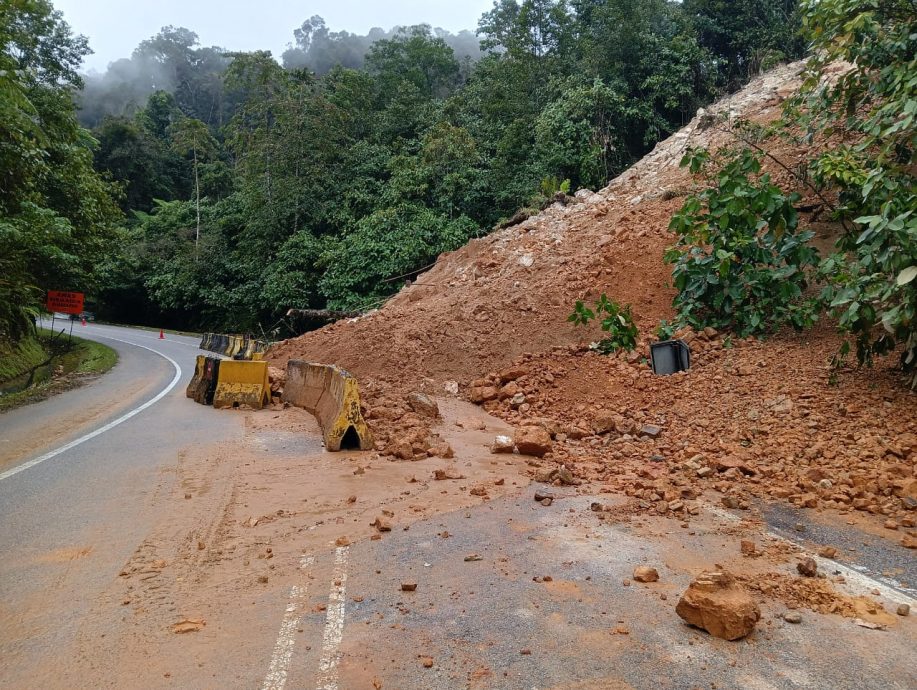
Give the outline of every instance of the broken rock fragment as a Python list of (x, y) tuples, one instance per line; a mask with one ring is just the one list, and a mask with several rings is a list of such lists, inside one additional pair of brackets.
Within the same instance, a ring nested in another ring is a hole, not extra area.
[(761, 616), (760, 610), (756, 603), (744, 588), (727, 571), (703, 572), (694, 579), (677, 604), (676, 613), (689, 624), (705, 630), (715, 637), (728, 640), (735, 640), (743, 638), (752, 632)]
[(539, 426), (526, 426), (517, 430), (515, 434), (515, 445), (521, 454), (542, 457), (551, 450), (552, 441), (550, 436), (546, 430)]
[(797, 570), (799, 574), (805, 577), (815, 577), (817, 574), (817, 564), (813, 558), (805, 558), (804, 560), (797, 564)]
[(418, 392), (412, 392), (407, 397), (407, 402), (413, 411), (422, 416), (437, 419), (440, 415), (438, 405), (434, 400), (424, 393)]
[(515, 445), (513, 440), (511, 437), (504, 435), (497, 435), (491, 447), (491, 452), (497, 454), (507, 454), (513, 452)]
[(633, 580), (637, 582), (646, 583), (657, 582), (659, 579), (658, 571), (654, 568), (646, 566), (638, 566), (633, 573)]

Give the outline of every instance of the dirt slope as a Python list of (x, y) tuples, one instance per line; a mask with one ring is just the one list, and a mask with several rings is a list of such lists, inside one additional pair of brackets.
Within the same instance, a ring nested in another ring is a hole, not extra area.
[[(719, 333), (691, 335), (693, 364), (689, 374), (656, 378), (643, 359), (659, 319), (671, 316), (670, 268), (661, 261), (664, 249), (674, 241), (666, 226), (694, 182), (678, 165), (687, 146), (719, 147), (736, 140), (702, 113), (598, 194), (582, 189), (573, 204), (555, 206), (519, 225), (495, 233), (448, 254), (375, 313), (278, 344), (270, 353), (273, 365), (282, 366), (289, 357), (338, 363), (361, 378), (380, 451), (407, 459), (411, 453), (395, 451), (409, 443), (416, 457), (441, 453), (442, 442), (428, 434), (428, 425), (405, 406), (403, 395), (416, 387), (435, 394), (457, 390), (518, 428), (538, 424), (549, 431), (554, 445), (543, 461), (530, 461), (536, 477), (564, 464), (578, 481), (602, 482), (606, 489), (628, 493), (638, 510), (687, 516), (705, 491), (730, 508), (747, 507), (750, 500), (765, 497), (787, 500), (800, 507), (863, 511), (885, 525), (887, 535), (911, 547), (917, 546), (914, 529), (917, 512), (917, 396), (903, 387), (889, 359), (870, 370), (830, 371), (829, 362), (840, 340), (827, 322), (806, 333), (782, 333), (766, 341), (740, 341)], [(631, 305), (643, 340), (634, 356), (600, 357), (583, 345), (600, 331), (576, 330), (565, 321), (575, 300), (602, 294)], [(763, 123), (778, 118), (783, 101), (797, 88), (800, 63), (776, 69), (712, 108), (712, 112)], [(773, 139), (763, 144), (791, 169), (808, 152)], [(764, 162), (777, 183), (790, 188), (794, 182), (784, 168)], [(804, 213), (802, 220), (823, 235), (833, 228)], [(646, 423), (659, 428), (655, 437), (640, 433)]]
[[(620, 302), (632, 304), (636, 320), (648, 329), (670, 314), (671, 291), (665, 286), (671, 272), (662, 262), (662, 251), (673, 239), (666, 226), (690, 180), (677, 166), (686, 146), (714, 145), (728, 136), (711, 129), (701, 130), (698, 118), (657, 147), (654, 151), (598, 193), (580, 190), (576, 202), (565, 207), (557, 204), (521, 224), (470, 242), (464, 248), (441, 256), (434, 267), (404, 289), (379, 310), (357, 320), (340, 322), (274, 346), (269, 357), (281, 367), (289, 357), (338, 363), (360, 377), (465, 380), (501, 366), (523, 352), (538, 352), (555, 345), (575, 343), (582, 338), (565, 320), (575, 299), (604, 292)], [(792, 90), (798, 65), (778, 69), (718, 105), (717, 109), (766, 120), (777, 116), (782, 98)]]

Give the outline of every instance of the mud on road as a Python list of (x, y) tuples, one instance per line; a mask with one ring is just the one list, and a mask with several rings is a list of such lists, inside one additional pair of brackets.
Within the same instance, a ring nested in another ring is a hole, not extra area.
[[(603, 493), (601, 485), (559, 486), (532, 485), (526, 472), (533, 458), (490, 453), (492, 439), (509, 428), (473, 405), (454, 399), (439, 399), (443, 419), (435, 429), (454, 448), (455, 458), (400, 461), (370, 453), (325, 453), (314, 418), (295, 408), (227, 413), (245, 417), (245, 432), (239, 441), (187, 448), (162, 474), (146, 536), (78, 622), (70, 644), (24, 675), (8, 675), (9, 687), (207, 687), (478, 688), (912, 687), (917, 679), (905, 660), (915, 640), (914, 618), (894, 616), (895, 601), (850, 587), (836, 574), (801, 584), (794, 568), (804, 551), (773, 534), (755, 510), (724, 516), (720, 509), (702, 510), (689, 522), (641, 514), (626, 496)], [(686, 626), (673, 612), (679, 596), (694, 575), (715, 563), (739, 573), (761, 605), (764, 617), (751, 637), (734, 644)], [(91, 562), (94, 547), (89, 542), (79, 550), (47, 555), (44, 566), (59, 569), (62, 584), (73, 559)], [(658, 583), (635, 583), (632, 571), (642, 564), (658, 569)], [(536, 487), (556, 496), (550, 507), (533, 501)], [(787, 623), (782, 616), (790, 610), (801, 612), (802, 624)], [(755, 555), (742, 554), (742, 539), (756, 544)], [(860, 628), (857, 619), (881, 625), (884, 629)]]

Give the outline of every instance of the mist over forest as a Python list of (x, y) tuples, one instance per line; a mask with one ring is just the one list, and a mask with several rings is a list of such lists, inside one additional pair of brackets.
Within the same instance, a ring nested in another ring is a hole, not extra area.
[[(195, 31), (182, 27), (167, 26), (137, 46), (130, 56), (111, 62), (105, 72), (93, 72), (83, 75), (83, 88), (77, 98), (80, 123), (89, 128), (97, 126), (105, 116), (132, 115), (145, 106), (148, 98), (157, 90), (179, 95), (179, 100), (194, 108), (188, 114), (216, 126), (224, 124), (227, 111), (233, 104), (224, 102), (221, 80), (232, 59), (232, 53), (217, 46), (201, 46)], [(294, 39), (278, 59), (285, 69), (306, 69), (321, 77), (336, 66), (360, 70), (373, 43), (393, 38), (407, 31), (408, 27), (372, 28), (366, 35), (330, 30), (322, 17), (315, 15), (292, 32)], [(482, 56), (479, 37), (472, 31), (464, 30), (455, 34), (440, 28), (429, 28), (430, 35), (445, 42), (453, 51), (456, 59), (464, 65)]]

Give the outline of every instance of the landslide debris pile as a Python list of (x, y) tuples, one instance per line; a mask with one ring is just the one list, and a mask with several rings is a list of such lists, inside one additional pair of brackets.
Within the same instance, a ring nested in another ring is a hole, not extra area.
[[(293, 358), (340, 364), (360, 378), (379, 451), (405, 459), (430, 454), (449, 455), (450, 449), (428, 431), (432, 420), (412, 410), (405, 397), (412, 391), (461, 395), (521, 429), (540, 427), (550, 436), (551, 447), (533, 465), (533, 474), (555, 478), (562, 465), (574, 481), (597, 481), (631, 496), (642, 511), (688, 517), (701, 493), (714, 491), (728, 508), (747, 508), (749, 498), (766, 496), (810, 508), (852, 509), (875, 515), (909, 547), (917, 545), (913, 532), (917, 511), (917, 397), (902, 386), (887, 364), (879, 362), (875, 369), (832, 372), (829, 365), (840, 341), (828, 323), (803, 333), (781, 333), (769, 340), (739, 339), (712, 331), (682, 333), (692, 347), (692, 371), (668, 377), (655, 377), (644, 360), (658, 320), (671, 317), (670, 269), (661, 258), (674, 239), (666, 227), (694, 182), (678, 165), (687, 147), (735, 144), (735, 139), (716, 120), (741, 118), (762, 123), (778, 118), (784, 100), (797, 88), (800, 63), (775, 69), (699, 116), (599, 192), (580, 190), (571, 204), (555, 204), (536, 216), (441, 256), (435, 265), (377, 311), (277, 344), (268, 354), (275, 367)], [(599, 334), (575, 329), (565, 321), (575, 300), (603, 294), (631, 307), (642, 338), (636, 353), (601, 357), (581, 342)], [(771, 151), (792, 169), (805, 152), (770, 142)], [(788, 172), (775, 166), (771, 174), (778, 184), (792, 185)], [(816, 220), (803, 212), (803, 223)]]

